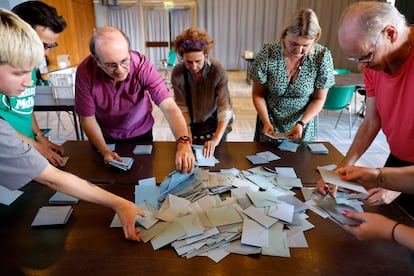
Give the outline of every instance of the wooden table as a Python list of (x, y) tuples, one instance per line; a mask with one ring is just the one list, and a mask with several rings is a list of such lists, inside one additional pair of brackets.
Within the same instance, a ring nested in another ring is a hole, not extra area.
[[(231, 254), (218, 263), (204, 257), (196, 257), (189, 259), (178, 257), (173, 249), (168, 246), (154, 251), (150, 243), (135, 243), (124, 239), (122, 230), (108, 228), (115, 213), (110, 209), (81, 201), (73, 206), (74, 212), (65, 227), (54, 229), (31, 229), (30, 225), (39, 207), (45, 205), (54, 191), (44, 186), (32, 183), (23, 188), (24, 194), (8, 207), (0, 206), (0, 242), (2, 247), (0, 262), (2, 275), (409, 275), (409, 270), (406, 249), (394, 243), (386, 241), (358, 241), (330, 220), (322, 218), (308, 210), (309, 220), (316, 227), (305, 233), (310, 248), (290, 249), (291, 257), (285, 258), (260, 255), (246, 256)], [(217, 156), (221, 162), (217, 168), (236, 166), (241, 169), (251, 166), (245, 161), (244, 153), (254, 153), (258, 150), (270, 149), (283, 157), (271, 165), (284, 166), (294, 166), (298, 175), (310, 181), (316, 176), (314, 164), (324, 165), (326, 162), (339, 161), (341, 157), (331, 145), (327, 144), (332, 155), (325, 156), (309, 155), (303, 147), (297, 154), (279, 152), (271, 144), (243, 143), (228, 143), (219, 150)], [(137, 164), (145, 161), (149, 164), (142, 164), (142, 176), (157, 175), (157, 179), (171, 170), (175, 145), (167, 142), (154, 143), (154, 156), (136, 160)], [(372, 207), (366, 209), (381, 213), (409, 224), (413, 222), (394, 204), (388, 206)], [(102, 188), (134, 201), (134, 185), (102, 184)], [(74, 154), (71, 149), (85, 150), (87, 142), (71, 142), (65, 144), (65, 151)], [(78, 162), (79, 158), (72, 154), (70, 161)], [(83, 153), (85, 159), (89, 159), (88, 151)], [(95, 163), (89, 163), (89, 167), (97, 166)]]
[[(117, 144), (115, 150), (121, 156), (126, 156), (133, 157), (135, 161), (131, 171), (125, 172), (112, 167), (108, 167), (104, 164), (102, 155), (87, 141), (70, 141), (63, 144), (66, 155), (71, 157), (63, 169), (74, 173), (94, 183), (130, 184), (135, 186), (139, 179), (155, 176), (158, 184), (171, 172), (175, 169), (175, 156), (176, 148), (174, 142), (153, 142), (153, 155), (134, 155), (132, 152), (136, 144)], [(276, 145), (269, 143), (239, 142), (227, 142), (220, 145), (216, 151), (215, 157), (221, 161), (211, 170), (218, 170), (222, 168), (231, 168), (246, 169), (254, 166), (244, 157), (266, 150), (270, 150), (282, 158), (268, 164), (269, 167), (284, 166), (294, 167), (303, 183), (308, 183), (312, 184), (316, 183), (319, 177), (316, 167), (320, 165), (326, 165), (340, 162), (344, 156), (334, 147), (329, 143), (325, 143), (331, 153), (328, 155), (312, 155), (305, 145), (301, 145), (296, 153), (278, 150)]]

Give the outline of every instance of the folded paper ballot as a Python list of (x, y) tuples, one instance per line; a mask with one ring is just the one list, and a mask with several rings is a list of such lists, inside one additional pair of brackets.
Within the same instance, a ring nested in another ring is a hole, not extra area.
[(152, 153), (152, 145), (136, 145), (133, 151), (133, 154), (138, 155), (148, 155)]
[(308, 148), (309, 148), (312, 154), (328, 154), (329, 152), (325, 145), (321, 143), (310, 143), (309, 145), (308, 143)]
[(123, 160), (123, 162), (118, 161), (114, 159), (112, 159), (109, 163), (110, 165), (118, 168), (125, 171), (130, 170), (134, 162), (134, 159), (130, 157), (121, 157)]
[(267, 133), (264, 135), (273, 140), (287, 140), (288, 138), (287, 139), (286, 133), (277, 133), (274, 135)]
[(355, 182), (348, 181), (342, 180), (340, 175), (337, 173), (329, 170), (322, 167), (318, 167), (319, 173), (320, 171), (321, 176), (325, 182), (331, 184), (336, 185), (343, 188), (359, 192), (360, 193), (366, 194), (368, 193), (366, 189), (362, 186)]
[(358, 211), (354, 208), (348, 205), (342, 204), (338, 204), (333, 200), (320, 200), (322, 201), (318, 202), (318, 206), (328, 213), (332, 219), (336, 222), (341, 225), (346, 225), (355, 226), (361, 224), (362, 222), (358, 220), (347, 217), (343, 214), (343, 211), (348, 210), (357, 212)]
[(65, 194), (61, 192), (56, 192), (49, 200), (49, 204), (65, 204), (63, 205), (72, 204), (77, 204), (79, 201), (80, 200), (76, 198)]
[(33, 227), (45, 227), (60, 226), (66, 224), (69, 218), (73, 211), (72, 206), (42, 206), (38, 211), (31, 225)]

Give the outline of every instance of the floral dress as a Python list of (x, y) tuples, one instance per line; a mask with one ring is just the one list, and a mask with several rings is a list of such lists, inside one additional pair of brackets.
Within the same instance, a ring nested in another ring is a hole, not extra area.
[[(249, 72), (249, 77), (254, 81), (266, 86), (264, 97), (267, 107), (270, 121), (276, 132), (288, 132), (302, 117), (314, 94), (316, 88), (322, 89), (329, 88), (334, 85), (335, 81), (334, 76), (333, 60), (329, 49), (319, 44), (316, 44), (313, 52), (306, 55), (295, 82), (290, 84), (285, 61), (280, 43), (276, 42), (272, 42), (264, 45), (256, 57)], [(313, 118), (305, 127), (303, 135), (303, 141), (313, 141), (316, 137), (316, 118)], [(258, 117), (256, 126), (255, 141), (264, 141), (265, 139), (261, 133), (263, 124)]]

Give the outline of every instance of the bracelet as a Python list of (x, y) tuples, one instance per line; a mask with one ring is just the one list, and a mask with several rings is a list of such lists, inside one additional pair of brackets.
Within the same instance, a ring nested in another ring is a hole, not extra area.
[(377, 187), (383, 187), (385, 183), (385, 176), (382, 169), (381, 168), (377, 168), (377, 169), (379, 172), (378, 179), (378, 183)]
[(306, 124), (302, 121), (300, 120), (295, 124), (298, 124), (302, 126), (302, 128), (304, 128)]
[(393, 227), (392, 229), (392, 233), (391, 237), (392, 235), (392, 239), (395, 243), (396, 242), (395, 235), (395, 230), (398, 225), (402, 223), (396, 222)]

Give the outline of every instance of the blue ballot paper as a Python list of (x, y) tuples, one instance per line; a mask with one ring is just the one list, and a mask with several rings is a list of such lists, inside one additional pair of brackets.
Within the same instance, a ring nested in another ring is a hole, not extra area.
[(193, 169), (193, 171), (189, 174), (183, 174), (175, 170), (169, 174), (165, 180), (160, 184), (160, 194), (158, 200), (159, 201), (163, 201), (168, 194), (174, 194), (187, 187), (188, 186), (196, 185), (200, 183), (200, 182), (195, 175), (197, 171), (197, 167)]
[(70, 204), (77, 204), (79, 201), (80, 200), (76, 198), (65, 194), (61, 192), (56, 192), (49, 200), (49, 204), (61, 204), (65, 205)]
[(31, 225), (33, 227), (52, 227), (61, 226), (67, 223), (68, 220), (73, 211), (72, 206), (42, 206), (38, 211)]
[(134, 154), (137, 155), (150, 155), (152, 152), (153, 145), (136, 145), (133, 151)]
[(123, 160), (123, 162), (118, 161), (114, 159), (112, 159), (109, 163), (110, 165), (125, 171), (130, 170), (134, 162), (134, 159), (130, 157), (121, 157)]
[(296, 152), (298, 147), (300, 146), (299, 144), (288, 141), (284, 141), (279, 145), (279, 149), (282, 150), (294, 152)]

